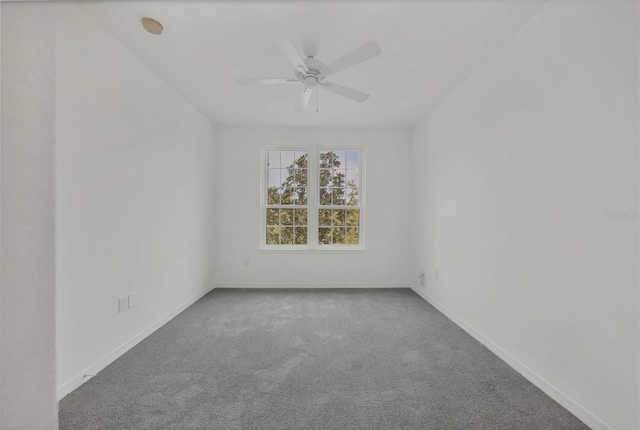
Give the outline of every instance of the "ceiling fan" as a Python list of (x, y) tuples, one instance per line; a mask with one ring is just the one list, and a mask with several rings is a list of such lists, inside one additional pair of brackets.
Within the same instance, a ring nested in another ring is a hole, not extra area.
[(326, 78), (348, 68), (358, 64), (381, 53), (381, 49), (377, 42), (372, 40), (327, 65), (315, 58), (317, 53), (317, 48), (312, 45), (304, 47), (304, 60), (288, 40), (283, 39), (279, 42), (281, 50), (295, 68), (295, 78), (236, 79), (238, 83), (244, 85), (302, 84), (302, 89), (295, 108), (297, 112), (306, 111), (312, 92), (320, 86), (329, 91), (361, 103), (369, 99), (369, 94), (328, 81)]

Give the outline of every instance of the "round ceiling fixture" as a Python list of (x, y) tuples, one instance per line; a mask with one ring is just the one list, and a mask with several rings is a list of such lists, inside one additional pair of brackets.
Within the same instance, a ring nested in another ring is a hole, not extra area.
[(141, 20), (143, 28), (150, 33), (155, 35), (159, 35), (161, 34), (163, 30), (163, 26), (157, 21), (151, 18), (145, 17), (144, 16)]

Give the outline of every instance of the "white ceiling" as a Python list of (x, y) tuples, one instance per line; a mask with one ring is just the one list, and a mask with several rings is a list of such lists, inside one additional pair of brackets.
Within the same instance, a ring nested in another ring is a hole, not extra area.
[[(411, 126), (420, 120), (533, 16), (545, 1), (540, 0), (392, 1), (275, 1), (261, 2), (239, 1), (183, 1), (85, 2), (84, 8), (160, 76), (214, 122), (220, 124), (333, 127), (398, 127)], [(333, 76), (329, 80), (369, 93), (372, 97), (360, 104), (325, 91), (319, 93), (319, 113), (315, 112), (315, 94), (306, 113), (293, 112), (300, 89), (297, 85), (247, 87), (236, 84), (235, 78), (293, 77), (293, 68), (278, 48), (277, 41), (282, 36), (288, 38), (301, 55), (304, 44), (315, 44), (318, 48), (317, 58), (326, 64), (372, 39), (378, 41), (383, 54)], [(142, 29), (140, 20), (145, 15), (161, 21), (165, 30), (161, 36), (153, 36)]]

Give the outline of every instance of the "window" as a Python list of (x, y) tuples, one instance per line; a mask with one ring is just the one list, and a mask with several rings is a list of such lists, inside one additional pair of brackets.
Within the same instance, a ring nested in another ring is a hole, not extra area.
[(268, 170), (266, 217), (266, 245), (306, 245), (308, 241), (308, 151), (304, 150), (268, 150), (267, 164)]
[(264, 152), (263, 169), (263, 187), (261, 248), (284, 250), (288, 249), (311, 250), (364, 249), (363, 230), (363, 150), (355, 148), (330, 148), (326, 147), (308, 148), (267, 147)]
[(359, 195), (360, 185), (360, 152), (356, 150), (321, 150), (319, 154), (319, 194), (318, 217), (319, 222), (318, 237), (318, 245), (359, 245), (360, 213)]

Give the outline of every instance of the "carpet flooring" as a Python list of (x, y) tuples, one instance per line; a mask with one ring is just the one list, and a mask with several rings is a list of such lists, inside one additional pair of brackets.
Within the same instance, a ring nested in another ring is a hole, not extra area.
[(225, 429), (365, 429), (369, 430), (420, 429), (588, 429), (585, 425), (409, 289), (287, 290), (216, 289), (191, 306), (60, 402), (60, 430)]

